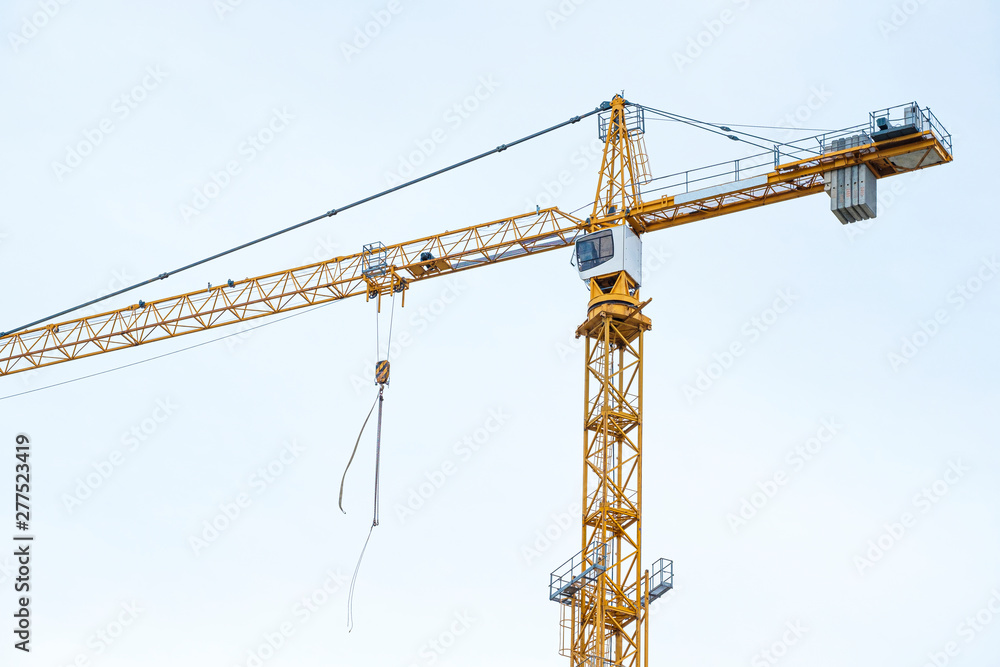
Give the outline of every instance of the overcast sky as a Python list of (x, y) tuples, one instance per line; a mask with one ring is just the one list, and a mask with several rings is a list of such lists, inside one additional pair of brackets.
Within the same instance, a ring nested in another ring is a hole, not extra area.
[[(1000, 579), (1000, 455), (997, 451), (1000, 286), (995, 181), (999, 9), (991, 2), (724, 0), (685, 3), (593, 1), (266, 3), (261, 0), (141, 3), (16, 0), (0, 7), (3, 100), (0, 237), (1, 331), (374, 193), (408, 174), (419, 175), (589, 111), (622, 90), (629, 100), (712, 122), (783, 127), (748, 130), (780, 141), (801, 135), (789, 126), (834, 129), (867, 122), (871, 110), (914, 101), (931, 108), (955, 139), (955, 163), (879, 182), (878, 220), (844, 228), (822, 194), (644, 236), (643, 293), (654, 328), (646, 337), (644, 562), (674, 558), (677, 590), (657, 607), (650, 630), (651, 665), (926, 665), (995, 666), (999, 653)], [(373, 396), (376, 310), (358, 298), (141, 365), (0, 401), (3, 483), (12, 485), (14, 434), (31, 435), (34, 556), (32, 567), (33, 655), (12, 650), (13, 558), (0, 555), (3, 665), (340, 665), (558, 665), (558, 606), (548, 600), (548, 573), (579, 550), (583, 354), (572, 332), (585, 316), (588, 292), (563, 251), (415, 285), (395, 315), (393, 374), (384, 405), (382, 511), (358, 578), (353, 633), (347, 633), (347, 586), (371, 520), (374, 437), (363, 439), (345, 490), (346, 517), (336, 508), (340, 476)], [(570, 212), (594, 199), (597, 121), (592, 118), (471, 166), (114, 300), (115, 308), (359, 251), (364, 242), (397, 242), (555, 204)], [(674, 122), (648, 122), (647, 145), (654, 176), (743, 156), (755, 149)], [(224, 329), (0, 379), (0, 398), (122, 366), (233, 333)], [(711, 367), (735, 341), (746, 349), (720, 373)]]

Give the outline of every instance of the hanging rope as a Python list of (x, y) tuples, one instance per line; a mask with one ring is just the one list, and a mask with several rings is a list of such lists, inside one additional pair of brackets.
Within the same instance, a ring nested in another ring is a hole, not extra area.
[(362, 560), (366, 550), (375, 525), (374, 523), (370, 528), (352, 578), (348, 601), (348, 632), (352, 632), (354, 623), (353, 618), (353, 601), (357, 577), (359, 572)]
[(354, 622), (353, 611), (353, 602), (357, 580), (361, 565), (374, 528), (379, 525), (379, 489), (382, 411), (384, 384), (381, 384), (379, 390), (378, 396), (376, 400), (379, 406), (376, 436), (376, 454), (374, 488), (374, 498), (373, 517), (371, 525), (353, 575), (350, 587), (348, 601), (348, 629), (350, 633), (353, 629)]
[[(388, 359), (391, 347), (392, 326), (394, 319), (395, 291), (392, 298), (392, 305), (387, 343), (386, 359), (378, 361), (375, 368), (375, 382), (379, 387), (377, 396), (365, 420), (348, 464), (348, 469), (356, 453), (361, 437), (377, 402), (378, 412), (376, 431), (376, 440), (373, 513), (372, 522), (352, 577), (348, 599), (348, 631), (352, 631), (354, 626), (353, 603), (357, 580), (362, 562), (375, 527), (379, 525), (380, 503), (380, 478), (381, 438), (384, 394), (384, 390), (389, 381), (389, 371), (390, 365)], [(376, 316), (376, 338), (377, 354), (380, 353), (380, 348), (378, 318)], [(340, 507), (343, 512), (342, 501), (347, 469), (345, 470), (341, 485), (340, 498)]]
[(343, 513), (347, 514), (342, 505), (346, 476), (357, 452), (359, 444), (366, 426), (375, 407), (375, 403), (378, 402), (381, 397), (381, 392), (373, 404), (361, 428), (353, 450), (351, 456), (343, 473), (338, 502), (338, 506)]

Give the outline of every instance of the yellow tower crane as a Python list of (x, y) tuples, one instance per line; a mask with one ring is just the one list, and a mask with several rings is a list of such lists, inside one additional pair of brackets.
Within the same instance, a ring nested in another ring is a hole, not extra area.
[(878, 179), (953, 161), (951, 138), (930, 110), (913, 103), (871, 113), (868, 122), (794, 142), (767, 146), (764, 153), (654, 179), (650, 176), (643, 138), (646, 111), (736, 138), (734, 130), (635, 105), (618, 96), (597, 108), (604, 150), (593, 209), (585, 220), (552, 207), (389, 246), (370, 244), (358, 253), (202, 290), (0, 336), (0, 377), (21, 372), (360, 295), (379, 302), (383, 296), (404, 292), (415, 282), (572, 246), (577, 269), (591, 292), (586, 318), (575, 333), (585, 339), (584, 417), (581, 551), (551, 574), (549, 598), (561, 604), (562, 651), (574, 667), (648, 666), (648, 615), (651, 603), (673, 587), (672, 561), (660, 558), (650, 570), (642, 568), (642, 422), (643, 336), (652, 327), (640, 296), (642, 235), (665, 228), (827, 191), (833, 212), (844, 225), (876, 216)]

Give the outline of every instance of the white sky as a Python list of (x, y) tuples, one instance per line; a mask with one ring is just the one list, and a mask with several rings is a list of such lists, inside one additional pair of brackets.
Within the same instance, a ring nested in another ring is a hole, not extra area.
[[(715, 122), (774, 125), (800, 110), (806, 127), (835, 128), (867, 122), (869, 110), (915, 100), (930, 107), (955, 137), (955, 164), (881, 182), (880, 216), (868, 228), (840, 226), (823, 195), (647, 235), (644, 293), (655, 328), (646, 338), (644, 562), (674, 558), (677, 590), (652, 619), (652, 665), (770, 665), (761, 654), (797, 623), (807, 629), (779, 661), (781, 665), (924, 664), (931, 654), (953, 649), (949, 664), (988, 667), (1000, 656), (1000, 617), (973, 630), (963, 620), (1000, 603), (1000, 459), (996, 447), (1000, 279), (988, 281), (960, 308), (953, 294), (1000, 250), (994, 192), (999, 10), (990, 2), (610, 2), (269, 3), (247, 0), (223, 13), (211, 2), (158, 3), (8, 1), (0, 9), (3, 103), (0, 238), (3, 330), (378, 191), (418, 145), (442, 136), (415, 173), (426, 172), (588, 111), (621, 90), (632, 101)], [(254, 665), (248, 656), (285, 623), (294, 631), (265, 665), (558, 665), (558, 607), (547, 599), (548, 572), (577, 551), (583, 360), (571, 334), (585, 315), (587, 292), (562, 252), (415, 285), (395, 320), (395, 337), (410, 336), (395, 359), (385, 407), (381, 519), (360, 572), (354, 633), (346, 633), (346, 587), (304, 617), (294, 605), (352, 571), (370, 522), (374, 441), (367, 436), (348, 479), (345, 517), (336, 508), (339, 478), (375, 389), (367, 384), (375, 347), (373, 306), (356, 299), (165, 359), (0, 402), (4, 484), (12, 484), (14, 434), (33, 436), (33, 653), (15, 656), (8, 627), (15, 597), (2, 555), (3, 665)], [(585, 156), (597, 134), (595, 118), (545, 138), (117, 300), (121, 306), (356, 251), (367, 241), (395, 242), (526, 211), (566, 172), (555, 203), (568, 212), (592, 200), (598, 164)], [(741, 156), (747, 147), (671, 122), (649, 122), (646, 142), (655, 175)], [(60, 382), (213, 339), (217, 331), (1, 379), (0, 397)], [(682, 390), (735, 340), (748, 349), (697, 401)], [(188, 540), (243, 492), (253, 502), (198, 556)], [(789, 480), (735, 533), (726, 517), (778, 472)], [(876, 564), (860, 573), (855, 559), (908, 511), (915, 521)], [(948, 319), (906, 365), (894, 370), (887, 358), (941, 309)], [(72, 512), (64, 498), (117, 451), (121, 466)], [(791, 307), (755, 342), (742, 331), (785, 290), (796, 297)], [(196, 217), (181, 209), (233, 160), (240, 169)], [(412, 492), (448, 464), (455, 470), (412, 516), (397, 516)], [(827, 419), (838, 431), (814, 458), (799, 466), (787, 454), (816, 434)], [(52, 165), (97, 129), (103, 136), (93, 151), (61, 178)], [(956, 462), (967, 469), (933, 506), (913, 502)], [(293, 441), (301, 451), (270, 484), (252, 476)], [(476, 452), (455, 446), (500, 413), (503, 423)], [(142, 611), (109, 647), (98, 638), (134, 602)], [(376, 13), (387, 24), (356, 53), (345, 49)], [(274, 120), (274, 139), (257, 151), (243, 143)], [(480, 97), (463, 116), (453, 110), (478, 90)]]

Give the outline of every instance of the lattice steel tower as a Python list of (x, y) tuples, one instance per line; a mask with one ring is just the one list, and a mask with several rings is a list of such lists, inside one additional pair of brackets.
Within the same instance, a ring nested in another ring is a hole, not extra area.
[[(561, 652), (576, 666), (639, 666), (647, 664), (646, 633), (649, 602), (668, 590), (673, 581), (665, 581), (651, 597), (648, 572), (642, 570), (641, 557), (643, 334), (651, 328), (651, 320), (641, 312), (648, 302), (640, 302), (641, 252), (638, 223), (630, 214), (640, 202), (638, 184), (648, 179), (643, 141), (642, 108), (629, 107), (621, 97), (614, 98), (598, 126), (605, 145), (594, 210), (588, 222), (588, 233), (576, 242), (576, 265), (591, 290), (587, 318), (575, 333), (585, 338), (585, 383), (582, 551), (552, 575), (550, 597), (563, 604)], [(660, 567), (665, 570), (669, 561), (660, 561)]]

